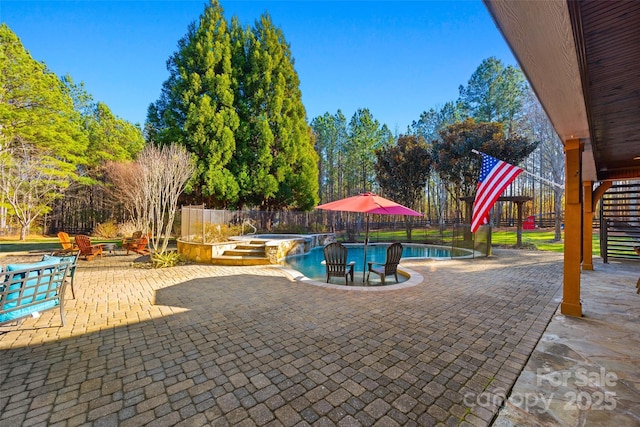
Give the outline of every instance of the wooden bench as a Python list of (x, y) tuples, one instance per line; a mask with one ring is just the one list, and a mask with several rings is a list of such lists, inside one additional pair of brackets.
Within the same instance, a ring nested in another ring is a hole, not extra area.
[(59, 309), (63, 326), (65, 325), (64, 310), (64, 300), (67, 278), (75, 267), (78, 253), (73, 253), (68, 256), (45, 256), (42, 261), (28, 264), (10, 264), (5, 267), (0, 274), (0, 325), (14, 321), (49, 310)]

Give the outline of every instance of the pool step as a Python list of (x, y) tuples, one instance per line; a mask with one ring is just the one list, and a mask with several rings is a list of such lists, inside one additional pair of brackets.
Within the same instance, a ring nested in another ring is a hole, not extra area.
[(213, 257), (212, 256), (211, 263), (215, 265), (236, 266), (248, 266), (263, 265), (267, 265), (271, 264), (270, 260), (265, 257), (240, 256), (222, 255), (221, 256)]
[(212, 256), (211, 263), (215, 265), (226, 265), (230, 266), (235, 265), (247, 266), (252, 265), (267, 265), (272, 264), (266, 254), (265, 243), (252, 241), (249, 243), (245, 243), (245, 242), (237, 244), (234, 249), (226, 250), (224, 252), (221, 256), (213, 257)]
[(264, 247), (267, 242), (267, 240), (250, 240), (248, 241), (240, 242), (239, 241), (238, 246), (249, 246), (260, 247)]
[(265, 247), (265, 243), (263, 242), (257, 242), (259, 243), (252, 242), (248, 243), (242, 242), (244, 243), (238, 243), (235, 247), (236, 250), (262, 250), (264, 253)]
[(235, 247), (237, 248), (230, 250), (224, 250), (223, 255), (228, 256), (245, 256), (262, 257), (266, 257), (266, 254), (264, 248), (247, 248), (249, 249)]

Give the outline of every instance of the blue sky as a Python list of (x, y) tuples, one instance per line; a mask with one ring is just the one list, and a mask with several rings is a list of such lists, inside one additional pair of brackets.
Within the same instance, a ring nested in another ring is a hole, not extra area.
[[(459, 85), (465, 84), (483, 59), (494, 56), (509, 64), (515, 64), (513, 56), (480, 0), (436, 1), (220, 1), (228, 19), (236, 15), (244, 26), (251, 25), (266, 11), (283, 31), (292, 51), (308, 119), (341, 109), (348, 119), (360, 108), (368, 108), (375, 118), (395, 132), (402, 132), (426, 110), (457, 98)], [(157, 1), (22, 1), (0, 0), (0, 21), (5, 22), (35, 59), (43, 62), (58, 75), (70, 74), (75, 82), (84, 82), (86, 90), (98, 101), (106, 103), (116, 115), (132, 122), (144, 123), (148, 105), (158, 99), (162, 84), (167, 78), (166, 61), (177, 48), (178, 40), (186, 34), (189, 23), (196, 21), (204, 9), (205, 0)]]

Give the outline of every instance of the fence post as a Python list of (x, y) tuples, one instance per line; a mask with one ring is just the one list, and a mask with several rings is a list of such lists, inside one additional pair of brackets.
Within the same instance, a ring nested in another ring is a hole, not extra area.
[(608, 263), (608, 232), (609, 220), (605, 219), (600, 223), (602, 224), (600, 236), (601, 255), (604, 263)]
[(205, 205), (206, 204), (202, 203), (202, 212), (201, 216), (202, 222), (202, 242), (204, 245), (205, 241)]
[(472, 259), (475, 259), (476, 245), (476, 233), (471, 233), (472, 235), (472, 248), (471, 246), (472, 252)]

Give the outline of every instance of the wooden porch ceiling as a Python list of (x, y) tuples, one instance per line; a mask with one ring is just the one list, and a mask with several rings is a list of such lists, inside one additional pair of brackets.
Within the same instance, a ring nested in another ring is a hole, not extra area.
[(583, 166), (583, 180), (599, 181), (640, 178), (640, 157), (640, 1), (556, 0), (534, 1), (482, 0), (505, 38), (562, 140), (578, 138), (584, 143)]

